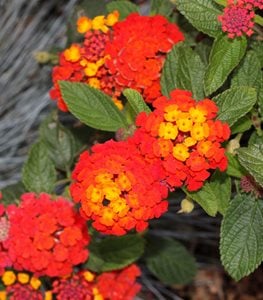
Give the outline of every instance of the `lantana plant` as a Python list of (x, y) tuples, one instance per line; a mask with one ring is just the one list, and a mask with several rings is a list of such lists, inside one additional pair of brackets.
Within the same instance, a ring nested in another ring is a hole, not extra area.
[[(58, 63), (52, 66), (50, 97), (55, 108), (39, 127), (39, 138), (33, 146), (23, 167), (21, 183), (2, 190), (2, 205), (0, 209), (0, 267), (2, 281), (0, 299), (24, 299), (25, 295), (31, 299), (66, 299), (123, 300), (134, 299), (141, 289), (140, 277), (145, 268), (166, 285), (187, 284), (193, 280), (198, 264), (187, 245), (172, 238), (156, 236), (153, 230), (159, 226), (155, 221), (165, 219), (174, 199), (182, 206), (177, 212), (191, 215), (197, 206), (212, 218), (220, 218), (220, 234), (219, 249), (222, 265), (230, 276), (237, 281), (253, 272), (263, 262), (263, 237), (261, 231), (263, 227), (263, 139), (261, 124), (263, 113), (263, 92), (262, 71), (263, 61), (261, 1), (243, 0), (151, 0), (148, 15), (142, 15), (138, 6), (127, 0), (115, 0), (99, 7), (99, 14), (92, 16), (93, 7), (84, 1), (74, 25), (75, 34), (70, 38), (67, 46), (58, 53)], [(71, 118), (71, 124), (63, 122), (63, 114)], [(179, 216), (174, 212), (174, 220)]]

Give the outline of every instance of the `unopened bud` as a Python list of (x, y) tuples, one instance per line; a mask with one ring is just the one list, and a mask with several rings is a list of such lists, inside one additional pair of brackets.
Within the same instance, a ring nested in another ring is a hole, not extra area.
[(186, 198), (181, 201), (181, 209), (177, 212), (180, 213), (190, 213), (192, 212), (194, 208), (194, 204), (192, 200), (186, 197)]
[(240, 148), (240, 144), (239, 140), (235, 139), (231, 139), (233, 140), (230, 140), (226, 148), (227, 152), (231, 153), (232, 154), (236, 154), (236, 150)]

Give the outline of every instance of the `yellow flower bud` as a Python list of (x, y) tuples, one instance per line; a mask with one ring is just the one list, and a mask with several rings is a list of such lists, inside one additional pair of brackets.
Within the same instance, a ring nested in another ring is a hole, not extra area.
[(40, 285), (41, 287), (41, 282), (38, 278), (34, 277), (32, 277), (30, 281), (30, 285), (36, 290), (39, 289)]
[(192, 212), (194, 208), (194, 204), (192, 200), (188, 198), (186, 198), (182, 200), (181, 203), (181, 209), (177, 212), (180, 213), (190, 213)]
[(29, 275), (25, 273), (18, 273), (17, 275), (17, 279), (20, 283), (25, 284), (29, 282)]
[(3, 275), (2, 274), (2, 279), (3, 283), (7, 286), (12, 285), (16, 280), (16, 276), (14, 272), (12, 271), (5, 271)]

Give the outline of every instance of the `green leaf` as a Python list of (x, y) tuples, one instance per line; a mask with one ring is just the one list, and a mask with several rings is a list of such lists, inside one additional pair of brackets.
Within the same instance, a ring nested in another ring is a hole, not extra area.
[(209, 58), (209, 64), (206, 72), (204, 81), (205, 85), (205, 91), (207, 95), (211, 94), (221, 87), (226, 80), (228, 76), (232, 71), (238, 64), (244, 55), (246, 50), (247, 44), (246, 38), (242, 37), (234, 39), (229, 39), (226, 35), (222, 35), (215, 39), (212, 47)]
[(253, 50), (254, 51), (255, 51), (257, 55), (261, 65), (261, 68), (263, 68), (263, 45), (262, 41), (258, 41), (254, 40), (251, 44), (251, 46)]
[(260, 146), (261, 145), (263, 144), (263, 135), (257, 135), (259, 134), (255, 131), (254, 131), (249, 138), (248, 142), (248, 146), (255, 145), (256, 145), (256, 144)]
[(30, 150), (28, 158), (23, 167), (22, 174), (22, 180), (24, 185), (28, 191), (33, 192), (39, 193), (43, 192), (52, 193), (55, 185), (56, 177), (56, 172), (55, 167), (53, 163), (48, 154), (48, 150), (45, 144), (40, 141), (33, 145)]
[(263, 185), (263, 171), (262, 173), (263, 167), (263, 149), (262, 144), (260, 145), (255, 144), (248, 147), (244, 147), (237, 150), (238, 158), (241, 164), (255, 179), (262, 187)]
[(161, 281), (166, 284), (186, 284), (192, 281), (196, 273), (197, 269), (196, 263), (194, 258), (187, 250), (182, 244), (170, 238), (163, 238), (154, 236), (154, 237), (148, 239), (147, 250), (145, 257), (146, 259), (146, 264), (149, 270)]
[(158, 15), (156, 14), (162, 15), (167, 17), (168, 16), (173, 12), (174, 6), (171, 2), (172, 1), (166, 0), (151, 0), (150, 9), (150, 15)]
[(203, 187), (199, 190), (194, 192), (190, 192), (184, 189), (185, 193), (192, 199), (198, 203), (206, 212), (209, 216), (215, 216), (219, 210), (220, 214), (224, 214), (230, 200), (231, 192), (231, 181), (230, 177), (226, 174), (221, 172), (215, 172), (211, 178), (210, 182), (206, 182)]
[(263, 237), (262, 233), (263, 223), (263, 201), (261, 200), (256, 201), (251, 196), (245, 195), (238, 195), (232, 200), (229, 208), (222, 222), (220, 238), (220, 250), (221, 260), (226, 270), (235, 280), (239, 280), (245, 276), (246, 276), (255, 270), (263, 260)]
[(231, 176), (235, 177), (240, 178), (246, 174), (246, 170), (242, 167), (237, 158), (237, 157), (232, 154), (228, 152), (226, 152), (226, 153), (228, 160), (228, 167), (226, 171), (226, 173), (230, 176)]
[(2, 194), (1, 203), (5, 204), (3, 205), (8, 205), (17, 202), (22, 194), (25, 193), (25, 188), (22, 182), (17, 182), (17, 183), (9, 185), (0, 190), (0, 191)]
[(75, 140), (73, 134), (58, 121), (57, 114), (54, 112), (48, 116), (42, 123), (40, 127), (40, 135), (41, 139), (47, 147), (50, 157), (54, 163), (57, 168), (65, 171), (69, 170), (73, 162), (74, 156), (76, 151), (77, 145)]
[(242, 62), (236, 70), (231, 82), (232, 86), (248, 86), (258, 88), (260, 88), (262, 81), (262, 77), (261, 66), (260, 61), (255, 51), (248, 51)]
[(203, 83), (205, 68), (205, 66), (198, 54), (193, 51), (190, 47), (186, 46), (182, 43), (179, 43), (173, 47), (172, 51), (167, 55), (164, 66), (162, 71), (161, 80), (162, 93), (168, 97), (171, 91), (176, 88), (184, 89), (189, 90), (193, 92), (193, 96), (197, 99), (202, 99), (204, 96), (203, 87)]
[(136, 114), (136, 115), (140, 113), (140, 112), (144, 112), (148, 113), (151, 112), (150, 108), (148, 107), (143, 98), (141, 94), (137, 91), (133, 89), (129, 88), (123, 91), (124, 96), (126, 97), (132, 108)]
[(187, 18), (190, 23), (200, 31), (204, 32), (212, 37), (216, 37), (221, 31), (221, 26), (217, 18), (222, 12), (219, 10), (217, 5), (210, 0), (176, 0), (176, 5), (179, 11)]
[(124, 19), (130, 14), (134, 12), (139, 12), (138, 6), (134, 4), (129, 1), (123, 0), (117, 0), (115, 1), (109, 2), (106, 6), (107, 10), (109, 13), (115, 11), (113, 10), (117, 10), (120, 14), (119, 20), (123, 20)]
[(120, 128), (128, 126), (127, 122), (122, 114), (113, 102), (111, 98), (99, 90), (89, 86), (88, 84), (83, 83), (60, 81), (59, 83), (63, 98), (72, 114), (85, 124), (93, 128), (108, 131), (116, 131)]
[(246, 115), (242, 117), (236, 122), (234, 124), (231, 128), (231, 133), (232, 135), (238, 133), (242, 133), (250, 129), (252, 125), (252, 122), (250, 118)]
[(255, 88), (245, 87), (233, 87), (216, 96), (218, 97), (212, 98), (217, 104), (219, 106), (219, 110), (218, 119), (227, 122), (231, 126), (238, 120), (250, 111), (256, 102), (257, 98), (257, 94)]
[(90, 257), (87, 263), (87, 267), (91, 270), (98, 272), (104, 272), (123, 268), (128, 265), (139, 259), (142, 255), (144, 251), (144, 242), (143, 238), (138, 235), (132, 234), (119, 237), (108, 237), (98, 242), (93, 242), (90, 247)]

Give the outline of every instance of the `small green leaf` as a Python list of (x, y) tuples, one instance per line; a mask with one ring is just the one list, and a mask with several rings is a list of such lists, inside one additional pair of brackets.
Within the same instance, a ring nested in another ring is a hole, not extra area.
[(90, 249), (90, 257), (87, 264), (87, 267), (94, 271), (99, 272), (104, 272), (123, 268), (128, 265), (139, 259), (142, 255), (144, 251), (144, 242), (143, 238), (138, 235), (132, 234), (119, 237), (108, 237), (98, 242), (92, 242)]
[(255, 144), (245, 148), (245, 147), (241, 148), (237, 150), (238, 158), (241, 164), (255, 179), (262, 187), (263, 185), (263, 171), (262, 173), (263, 167), (263, 149), (262, 144), (260, 145)]
[(204, 32), (212, 37), (216, 37), (221, 31), (221, 26), (218, 20), (218, 17), (221, 13), (217, 5), (210, 0), (176, 0), (176, 5), (179, 11), (187, 18), (190, 23), (200, 31)]
[(147, 112), (147, 113), (151, 112), (150, 108), (148, 107), (143, 98), (141, 94), (137, 91), (133, 89), (129, 88), (123, 91), (124, 96), (126, 97), (132, 108), (136, 114), (136, 115), (140, 113), (141, 112)]
[(246, 38), (242, 37), (234, 39), (229, 39), (226, 35), (222, 35), (215, 39), (209, 58), (209, 64), (206, 72), (204, 81), (205, 85), (205, 91), (207, 95), (211, 94), (221, 87), (226, 80), (228, 76), (232, 71), (238, 64), (244, 55), (246, 50), (247, 44)]
[(77, 146), (73, 134), (58, 121), (57, 114), (54, 112), (48, 116), (42, 123), (40, 127), (40, 135), (41, 139), (47, 147), (50, 157), (54, 163), (57, 168), (65, 171), (70, 169), (71, 165), (72, 165), (75, 153)]
[(171, 2), (172, 1), (166, 0), (151, 0), (150, 9), (150, 15), (159, 15), (168, 16), (173, 12), (174, 6)]
[(123, 0), (117, 0), (115, 1), (109, 2), (106, 6), (107, 10), (109, 13), (115, 11), (113, 10), (117, 10), (120, 14), (119, 20), (123, 20), (124, 19), (130, 14), (134, 12), (139, 12), (138, 6), (134, 4), (129, 1)]
[(196, 263), (194, 258), (187, 250), (182, 244), (170, 238), (153, 237), (148, 239), (147, 250), (145, 257), (146, 259), (146, 264), (149, 270), (161, 281), (166, 284), (186, 284), (192, 281), (196, 273), (197, 269)]
[(231, 126), (238, 120), (250, 111), (256, 102), (257, 98), (257, 94), (255, 88), (245, 87), (233, 87), (225, 91), (213, 99), (217, 104), (219, 106), (219, 110), (218, 119), (227, 122)]
[(231, 84), (233, 86), (248, 86), (253, 87), (257, 89), (261, 87), (262, 81), (262, 76), (261, 65), (258, 57), (255, 51), (249, 50), (241, 63), (236, 70), (236, 71), (232, 79)]
[(226, 152), (226, 153), (228, 160), (228, 166), (226, 172), (229, 176), (231, 176), (235, 177), (240, 178), (246, 174), (246, 170), (242, 167), (237, 158), (237, 157), (230, 153)]
[(72, 114), (85, 124), (93, 128), (108, 131), (116, 131), (120, 128), (125, 127), (128, 125), (126, 120), (120, 111), (113, 102), (111, 98), (99, 90), (89, 86), (88, 84), (83, 83), (60, 81), (59, 85), (62, 93), (62, 96)]
[(234, 135), (232, 134), (242, 133), (250, 129), (252, 125), (252, 122), (250, 118), (246, 115), (242, 117), (236, 122), (234, 124), (231, 128), (231, 134)]
[(170, 51), (166, 58), (164, 66), (162, 71), (161, 80), (162, 93), (168, 97), (172, 89), (179, 88), (184, 89), (192, 91), (195, 98), (198, 99), (202, 99), (204, 96), (203, 87), (203, 83), (205, 68), (204, 64), (198, 54), (194, 52), (191, 48), (187, 46), (182, 43), (179, 43), (173, 47), (172, 51)]
[(215, 216), (219, 210), (220, 214), (224, 214), (230, 200), (231, 192), (231, 181), (230, 177), (226, 174), (221, 172), (215, 172), (211, 178), (210, 182), (206, 182), (203, 187), (199, 190), (195, 192), (190, 192), (184, 189), (185, 193), (192, 199), (198, 203), (207, 213), (207, 214), (211, 216)]
[(23, 167), (22, 174), (22, 180), (24, 185), (28, 191), (33, 192), (39, 193), (43, 192), (52, 193), (55, 185), (56, 177), (56, 172), (55, 167), (52, 161), (49, 156), (47, 146), (42, 142), (40, 141), (34, 144), (30, 150), (28, 158)]
[(239, 280), (245, 276), (246, 276), (255, 270), (263, 260), (263, 237), (262, 233), (263, 223), (263, 201), (259, 200), (257, 201), (250, 196), (246, 195), (238, 195), (231, 201), (230, 206), (224, 218), (221, 226), (220, 243), (220, 250), (221, 260), (226, 270), (235, 280)]
[(25, 188), (22, 182), (17, 182), (17, 183), (9, 185), (0, 190), (0, 191), (2, 194), (1, 203), (5, 204), (3, 205), (8, 205), (17, 202), (22, 194), (25, 193)]

